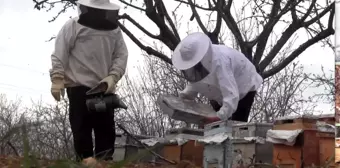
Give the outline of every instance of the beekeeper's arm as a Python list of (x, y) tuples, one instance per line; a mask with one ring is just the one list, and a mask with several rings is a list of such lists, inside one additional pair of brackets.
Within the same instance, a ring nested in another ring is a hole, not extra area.
[(239, 99), (239, 93), (237, 84), (232, 70), (229, 65), (223, 65), (223, 64), (219, 62), (216, 68), (216, 73), (220, 90), (222, 94), (223, 98), (223, 104), (219, 111), (217, 112), (217, 116), (222, 120), (227, 120), (236, 110), (238, 105)]
[(51, 76), (56, 76), (54, 75), (60, 76), (64, 76), (64, 69), (65, 67), (68, 63), (70, 49), (72, 46), (75, 39), (75, 33), (74, 35), (75, 29), (75, 22), (72, 18), (70, 20), (66, 22), (57, 35), (55, 39), (55, 47), (54, 51), (51, 56), (52, 66), (50, 73)]
[(119, 28), (117, 35), (116, 40), (117, 38), (116, 44), (115, 42), (115, 47), (112, 59), (112, 65), (109, 72), (109, 76), (103, 79), (104, 80), (101, 81), (106, 83), (108, 87), (106, 91), (106, 93), (111, 93), (115, 92), (115, 89), (116, 85), (125, 73), (127, 65), (128, 57), (128, 51), (121, 31), (119, 27), (118, 30)]
[(51, 56), (52, 68), (50, 71), (51, 83), (52, 81), (51, 92), (52, 96), (58, 101), (60, 100), (60, 96), (63, 95), (64, 87), (64, 71), (65, 67), (68, 63), (70, 49), (72, 46), (75, 39), (75, 33), (74, 35), (75, 29), (75, 21), (72, 19), (68, 20), (57, 35), (55, 39), (55, 47), (54, 51)]
[(185, 88), (184, 90), (179, 92), (179, 97), (186, 99), (190, 99), (191, 100), (195, 98), (196, 97), (197, 97), (198, 92), (195, 90), (191, 83), (188, 83)]

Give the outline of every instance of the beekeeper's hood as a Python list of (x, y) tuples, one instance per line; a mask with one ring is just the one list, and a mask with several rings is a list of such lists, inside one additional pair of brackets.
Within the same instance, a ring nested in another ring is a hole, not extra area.
[(177, 69), (181, 70), (185, 78), (190, 82), (197, 82), (201, 80), (207, 76), (211, 72), (212, 68), (212, 56), (213, 54), (211, 41), (208, 36), (203, 33), (192, 33), (183, 39), (177, 46), (172, 56), (172, 63)]
[(85, 26), (96, 29), (113, 29), (117, 28), (118, 15), (119, 9), (120, 11), (120, 6), (114, 3), (111, 3), (110, 0), (78, 0), (77, 3), (79, 18), (79, 23)]

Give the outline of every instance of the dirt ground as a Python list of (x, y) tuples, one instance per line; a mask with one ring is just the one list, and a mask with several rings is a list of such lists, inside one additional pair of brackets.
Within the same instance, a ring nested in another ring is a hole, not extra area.
[[(123, 168), (197, 168), (189, 162), (185, 161), (182, 161), (182, 162), (176, 165), (171, 165), (163, 163), (154, 164), (148, 163), (131, 164)], [(23, 158), (8, 156), (0, 156), (0, 168), (22, 168), (23, 166)], [(42, 160), (37, 161), (39, 162), (38, 164), (40, 168), (46, 168), (50, 167), (55, 168), (55, 167), (59, 167), (61, 166), (56, 166), (56, 162), (54, 161)], [(100, 165), (94, 166), (94, 168), (107, 168), (112, 167), (112, 164), (108, 165), (104, 163), (103, 165), (103, 163)], [(70, 165), (69, 166), (65, 165), (61, 167), (65, 168), (76, 168)]]

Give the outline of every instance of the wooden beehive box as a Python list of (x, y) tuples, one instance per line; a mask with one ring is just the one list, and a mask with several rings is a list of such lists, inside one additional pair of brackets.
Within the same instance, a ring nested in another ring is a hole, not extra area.
[(204, 145), (196, 141), (198, 139), (202, 137), (204, 133), (203, 130), (197, 129), (182, 128), (178, 129), (173, 129), (168, 131), (166, 137), (164, 138), (168, 139), (172, 139), (177, 136), (178, 137), (183, 137), (183, 138), (188, 140), (188, 141), (181, 145), (180, 145), (176, 142), (164, 144), (163, 148), (162, 149), (162, 156), (169, 160), (173, 160), (174, 161), (179, 162), (183, 160), (187, 160), (193, 163), (197, 166), (202, 166), (203, 158), (203, 153)]
[[(295, 130), (300, 129), (304, 131), (297, 137), (296, 142), (294, 146), (290, 146), (279, 144), (274, 144), (273, 153), (273, 164), (276, 165), (287, 168), (301, 168), (311, 166), (319, 166), (323, 163), (325, 158), (332, 154), (328, 152), (324, 153), (332, 146), (326, 145), (330, 143), (323, 137), (319, 133), (316, 126), (316, 122), (321, 120), (317, 117), (306, 117), (303, 116), (295, 118), (288, 118), (279, 120), (274, 122), (273, 130)], [(320, 151), (320, 147), (323, 147), (322, 151)], [(320, 154), (322, 156), (320, 159)]]
[(318, 117), (318, 121), (322, 121), (332, 125), (335, 125), (336, 121), (335, 123), (335, 114), (322, 114), (324, 115), (319, 115)]
[(317, 135), (319, 138), (319, 150), (320, 166), (323, 166), (329, 163), (329, 168), (335, 168), (335, 158), (333, 157), (335, 153), (335, 145), (334, 140), (335, 138), (334, 133), (318, 132)]
[(316, 135), (317, 130), (304, 130), (297, 138), (294, 146), (290, 146), (279, 144), (274, 144), (273, 151), (273, 164), (281, 167), (290, 168), (301, 168), (316, 165), (320, 165), (319, 154), (319, 139)]
[(266, 136), (266, 132), (273, 127), (273, 124), (267, 123), (240, 123), (238, 124), (234, 124), (232, 129), (233, 133), (233, 147), (235, 157), (238, 157), (239, 161), (234, 161), (233, 164), (234, 166), (247, 165), (254, 163), (266, 163), (271, 164), (272, 160), (273, 144), (265, 141)]

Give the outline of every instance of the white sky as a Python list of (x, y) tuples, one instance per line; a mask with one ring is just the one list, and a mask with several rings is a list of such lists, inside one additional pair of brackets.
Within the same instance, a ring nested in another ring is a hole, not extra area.
[[(0, 0), (0, 23), (2, 23), (0, 27), (0, 80), (0, 93), (5, 93), (11, 100), (17, 97), (21, 97), (25, 104), (30, 104), (31, 99), (36, 101), (40, 99), (48, 103), (54, 103), (53, 99), (49, 92), (50, 88), (50, 81), (48, 71), (51, 65), (50, 60), (50, 55), (53, 50), (54, 42), (44, 42), (59, 31), (61, 27), (69, 17), (78, 15), (76, 11), (70, 11), (58, 18), (56, 22), (48, 23), (48, 21), (59, 11), (56, 9), (51, 12), (40, 11), (33, 9), (33, 2), (30, 0)], [(324, 49), (316, 45), (307, 50), (299, 57), (300, 63), (304, 63), (306, 72), (311, 72), (315, 73), (320, 70), (321, 64), (328, 70), (334, 69), (334, 57), (333, 52), (329, 49)], [(140, 50), (126, 35), (125, 37), (129, 52), (129, 60), (128, 64), (129, 74), (138, 72), (132, 70), (143, 59)], [(128, 14), (137, 20), (143, 22), (143, 18), (139, 12), (134, 10), (128, 10)], [(330, 105), (320, 104), (317, 108), (324, 109), (329, 113)], [(145, 27), (153, 28), (149, 24), (145, 23)], [(141, 33), (136, 32), (135, 35), (142, 37)], [(310, 89), (311, 94), (316, 89)], [(181, 37), (186, 33), (182, 32)], [(191, 16), (191, 13), (186, 16)], [(120, 12), (127, 12), (123, 10)]]

